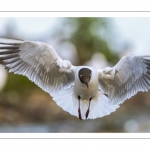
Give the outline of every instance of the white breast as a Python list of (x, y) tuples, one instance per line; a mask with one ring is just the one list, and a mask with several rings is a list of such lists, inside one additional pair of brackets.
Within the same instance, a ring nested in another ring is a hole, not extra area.
[[(82, 66), (83, 67), (77, 67), (75, 72), (76, 72), (75, 76), (74, 89), (74, 96), (77, 98), (79, 95), (81, 98), (81, 100), (88, 100), (92, 97), (94, 98), (92, 98), (93, 100), (96, 95), (97, 95), (98, 89), (98, 74), (97, 69), (91, 67), (87, 67), (86, 65), (86, 67)], [(90, 68), (88, 69), (92, 70), (91, 79), (88, 85), (89, 85), (88, 90), (87, 87), (85, 84), (81, 83), (80, 79), (79, 81), (78, 73), (81, 68)]]

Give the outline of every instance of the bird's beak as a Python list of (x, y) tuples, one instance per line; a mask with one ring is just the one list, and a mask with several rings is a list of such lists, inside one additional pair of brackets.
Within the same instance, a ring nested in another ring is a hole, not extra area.
[(88, 82), (84, 83), (86, 84), (88, 90)]

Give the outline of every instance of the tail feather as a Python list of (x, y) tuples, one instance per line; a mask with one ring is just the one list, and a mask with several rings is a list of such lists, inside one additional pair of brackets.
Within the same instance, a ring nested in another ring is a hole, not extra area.
[(68, 112), (73, 115), (78, 116), (77, 110), (77, 106), (76, 103), (77, 105), (77, 100), (73, 100), (73, 89), (71, 86), (70, 88), (62, 90), (60, 93), (54, 96), (53, 100), (56, 101), (57, 105), (60, 105), (58, 106), (62, 107), (62, 109)]
[(91, 102), (91, 104), (93, 104), (93, 105), (90, 110), (90, 112), (88, 118), (89, 119), (93, 119), (102, 117), (108, 115), (113, 112), (116, 111), (117, 108), (119, 108), (119, 105), (114, 105), (110, 103), (108, 97), (107, 97), (104, 95), (100, 93), (100, 94), (97, 100), (94, 101), (96, 102), (96, 103), (92, 103), (93, 102), (94, 100), (92, 101)]
[[(110, 103), (109, 99), (106, 96), (99, 92), (99, 95), (97, 100), (93, 99), (91, 102), (90, 107), (90, 111), (87, 119), (93, 119), (102, 117), (108, 115), (116, 110), (119, 106), (120, 105), (115, 105)], [(78, 117), (78, 99), (75, 98), (73, 92), (73, 87), (69, 87), (71, 88), (65, 89), (59, 93), (60, 94), (54, 96), (53, 100), (57, 102), (56, 103), (66, 111), (70, 113), (70, 114)], [(89, 105), (89, 101), (87, 100), (81, 100), (80, 102), (80, 106), (82, 119), (86, 119), (86, 117), (85, 115), (87, 111)]]

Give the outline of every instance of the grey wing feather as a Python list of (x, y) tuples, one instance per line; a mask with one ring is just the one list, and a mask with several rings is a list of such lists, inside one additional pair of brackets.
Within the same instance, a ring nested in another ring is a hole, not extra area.
[[(4, 64), (5, 68), (9, 70), (9, 72), (13, 72), (16, 74), (20, 74), (26, 76), (32, 81), (34, 82), (40, 87), (44, 90), (52, 95), (56, 94), (61, 90), (66, 87), (66, 88), (70, 86), (73, 83), (74, 79), (74, 74), (73, 72), (74, 68), (69, 61), (62, 60), (51, 46), (41, 42), (22, 41), (18, 43), (14, 43), (0, 42), (0, 54), (0, 64)], [(63, 68), (63, 72), (59, 71)]]
[(103, 85), (104, 86), (100, 86), (100, 87), (104, 93), (108, 94), (109, 99), (110, 99), (113, 104), (118, 104), (122, 103), (127, 99), (131, 98), (133, 95), (137, 94), (138, 91), (147, 92), (150, 88), (150, 56), (141, 56), (129, 55), (121, 58), (121, 60), (113, 67), (109, 73), (105, 72), (104, 73), (105, 69), (101, 70), (99, 70), (99, 83), (101, 84), (102, 81)]

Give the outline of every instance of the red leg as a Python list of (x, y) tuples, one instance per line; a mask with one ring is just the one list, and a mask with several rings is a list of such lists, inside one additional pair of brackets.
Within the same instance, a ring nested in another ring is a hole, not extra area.
[(78, 113), (79, 119), (82, 120), (81, 113), (80, 105), (80, 101), (81, 97), (79, 95), (78, 97), (79, 104)]
[(92, 98), (92, 96), (89, 100), (89, 104), (85, 117), (86, 115), (86, 119), (88, 117), (90, 109), (90, 105)]

